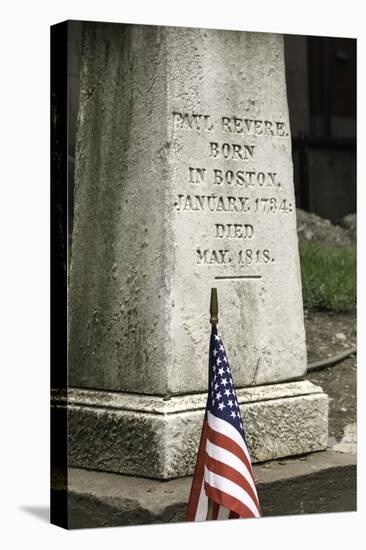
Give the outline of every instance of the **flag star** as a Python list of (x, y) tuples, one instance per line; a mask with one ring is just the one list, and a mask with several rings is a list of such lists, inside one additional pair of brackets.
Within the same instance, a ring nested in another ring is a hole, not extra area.
[(238, 409), (237, 413), (236, 413), (238, 418), (240, 418), (240, 412)]
[(221, 383), (225, 386), (225, 388), (228, 383), (226, 378), (223, 378), (221, 382)]
[(220, 344), (219, 349), (222, 351), (224, 351), (224, 348), (222, 344)]
[(219, 391), (216, 395), (216, 399), (218, 400), (222, 397), (220, 392)]
[(219, 385), (217, 382), (215, 385), (215, 390), (217, 390), (219, 386)]
[(218, 371), (218, 373), (221, 377), (223, 375), (224, 371), (223, 367), (222, 369), (221, 367)]
[(219, 366), (221, 362), (222, 362), (220, 358), (218, 357), (216, 361), (217, 366)]
[(229, 396), (231, 392), (230, 391), (229, 389), (225, 389), (225, 391), (224, 392), (227, 397)]
[(216, 356), (218, 352), (215, 348), (213, 351), (214, 358), (215, 356), (216, 358)]
[(225, 409), (225, 406), (223, 402), (220, 402), (218, 406), (219, 409), (222, 410), (223, 410), (224, 407)]
[(232, 411), (231, 414), (231, 415), (234, 419), (236, 415), (234, 411)]
[(230, 407), (231, 409), (233, 406), (233, 401), (232, 400), (228, 400), (228, 404)]
[(223, 359), (226, 364), (228, 362), (226, 357), (225, 355)]
[(216, 341), (220, 341), (220, 336), (219, 338), (218, 334), (215, 334), (214, 336)]

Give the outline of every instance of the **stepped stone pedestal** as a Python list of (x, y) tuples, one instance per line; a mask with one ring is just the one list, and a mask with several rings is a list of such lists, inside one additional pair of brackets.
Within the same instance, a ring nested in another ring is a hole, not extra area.
[[(77, 467), (162, 479), (193, 475), (206, 402), (206, 393), (166, 398), (77, 389), (70, 389), (67, 397), (58, 391), (53, 393), (54, 407), (62, 412), (68, 400), (69, 458), (70, 464)], [(245, 424), (252, 460), (258, 462), (324, 449), (327, 445), (327, 398), (320, 388), (308, 382), (293, 382), (238, 390), (238, 399)]]
[(55, 412), (68, 408), (69, 458), (70, 466), (165, 479), (189, 475), (193, 470), (206, 400), (209, 334), (209, 303), (211, 286), (219, 289), (219, 330), (225, 344), (245, 422), (250, 450), (254, 462), (326, 449), (328, 400), (322, 389), (302, 380), (306, 372), (306, 353), (296, 227), (290, 130), (287, 104), (282, 35), (271, 34), (83, 22), (80, 111), (77, 143), (75, 203), (69, 297), (69, 389), (52, 395)]

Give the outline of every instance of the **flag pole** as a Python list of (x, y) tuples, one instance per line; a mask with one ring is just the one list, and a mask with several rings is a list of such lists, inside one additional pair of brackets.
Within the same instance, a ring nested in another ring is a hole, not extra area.
[[(213, 328), (217, 325), (218, 321), (218, 305), (217, 288), (211, 288), (210, 309), (210, 322)], [(213, 520), (213, 504), (212, 500), (208, 496), (208, 504), (206, 520)]]
[(216, 326), (218, 322), (218, 304), (217, 289), (215, 288), (211, 288), (210, 310), (210, 322), (212, 326)]
[(208, 498), (208, 505), (207, 512), (206, 521), (209, 520), (213, 520), (213, 504), (210, 498)]

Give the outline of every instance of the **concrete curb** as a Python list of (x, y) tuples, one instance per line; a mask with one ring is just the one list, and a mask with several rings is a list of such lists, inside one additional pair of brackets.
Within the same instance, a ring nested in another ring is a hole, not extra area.
[[(184, 521), (185, 514), (192, 478), (188, 477), (165, 481), (71, 468), (68, 472), (68, 528), (85, 528), (175, 522)], [(321, 451), (301, 457), (269, 462), (253, 466), (264, 517), (295, 514), (352, 511), (356, 510), (356, 455), (339, 453), (334, 451)], [(64, 498), (66, 485), (61, 476), (54, 476), (53, 498)]]

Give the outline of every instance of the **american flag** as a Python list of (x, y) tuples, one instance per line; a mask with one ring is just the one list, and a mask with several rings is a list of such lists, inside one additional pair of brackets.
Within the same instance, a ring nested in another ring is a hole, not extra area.
[(188, 504), (186, 521), (200, 521), (208, 519), (218, 519), (260, 517), (261, 513), (242, 420), (233, 379), (223, 344), (215, 326), (213, 326), (211, 336), (209, 358), (209, 383), (207, 403), (195, 470)]

